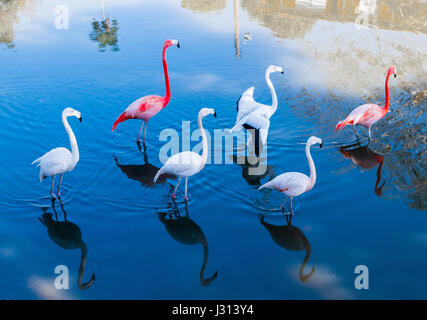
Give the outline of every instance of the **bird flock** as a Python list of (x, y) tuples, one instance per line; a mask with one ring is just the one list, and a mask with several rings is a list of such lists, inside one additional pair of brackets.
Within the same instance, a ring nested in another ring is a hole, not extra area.
[[(272, 97), (272, 105), (266, 105), (256, 102), (253, 97), (254, 87), (249, 88), (243, 92), (237, 102), (237, 113), (235, 125), (228, 131), (232, 132), (245, 129), (249, 131), (250, 135), (247, 142), (247, 147), (252, 149), (258, 158), (267, 142), (270, 119), (278, 109), (278, 100), (276, 92), (270, 78), (271, 73), (279, 72), (285, 74), (281, 66), (269, 65), (265, 73), (265, 78)], [(71, 152), (67, 149), (62, 147), (53, 149), (37, 159), (31, 164), (37, 164), (40, 168), (40, 181), (48, 177), (52, 177), (52, 181), (50, 194), (53, 199), (61, 198), (60, 189), (64, 173), (72, 171), (79, 161), (79, 151), (76, 138), (68, 122), (68, 117), (75, 117), (82, 121), (82, 116), (80, 112), (71, 108), (65, 108), (62, 113), (62, 121), (70, 140)], [(188, 151), (172, 155), (158, 171), (153, 180), (154, 183), (162, 175), (169, 174), (177, 177), (177, 182), (172, 195), (173, 200), (181, 181), (185, 178), (185, 191), (184, 200), (188, 201), (187, 190), (188, 178), (200, 172), (206, 164), (208, 153), (208, 144), (202, 121), (205, 117), (210, 115), (217, 116), (215, 110), (210, 108), (202, 108), (198, 115), (198, 125), (202, 138), (202, 154)], [(147, 124), (150, 119), (167, 106), (171, 97), (171, 91), (166, 56), (166, 49), (172, 46), (181, 47), (177, 40), (166, 40), (163, 47), (162, 56), (166, 89), (166, 96), (148, 95), (133, 101), (115, 121), (112, 127), (113, 132), (118, 124), (130, 119), (141, 119), (142, 123), (137, 138), (139, 144), (142, 131), (144, 127), (143, 143), (145, 147)], [(298, 172), (287, 172), (279, 175), (270, 181), (260, 186), (258, 190), (269, 188), (274, 189), (284, 194), (285, 198), (280, 206), (283, 212), (287, 200), (290, 199), (290, 213), (293, 213), (293, 198), (311, 190), (316, 182), (316, 168), (310, 152), (311, 146), (318, 144), (322, 148), (322, 139), (311, 135), (306, 142), (305, 151), (310, 172), (309, 176)], [(369, 139), (371, 139), (371, 126), (385, 116), (389, 109), (389, 89), (388, 84), (391, 74), (396, 78), (397, 73), (393, 66), (388, 69), (385, 84), (385, 102), (384, 107), (374, 104), (365, 104), (357, 107), (343, 120), (336, 125), (335, 132), (349, 125), (368, 128)], [(54, 192), (54, 183), (56, 175), (60, 176), (56, 196)], [(359, 129), (355, 134), (358, 139)]]

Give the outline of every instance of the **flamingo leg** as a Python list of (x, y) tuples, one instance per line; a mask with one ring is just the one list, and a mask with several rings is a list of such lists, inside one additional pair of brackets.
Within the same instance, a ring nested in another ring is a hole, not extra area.
[(60, 179), (57, 191), (58, 198), (60, 199), (61, 197), (60, 189), (62, 181), (63, 175), (62, 173), (60, 176)]
[(371, 128), (369, 125), (368, 130), (369, 136), (369, 140), (371, 140)]
[(281, 210), (284, 211), (284, 206), (286, 202), (289, 197), (285, 197), (285, 198), (281, 205)]
[[(139, 132), (137, 139), (138, 143), (140, 141), (140, 137), (143, 127), (145, 123), (145, 121), (142, 121), (142, 122)], [(145, 139), (145, 136), (144, 137)]]
[(52, 176), (52, 181), (50, 194), (54, 200), (55, 198), (56, 200), (56, 197), (54, 193), (53, 194), (54, 183), (55, 175)]
[(290, 213), (291, 215), (294, 214), (293, 209), (293, 199), (291, 196), (290, 201)]
[(143, 143), (145, 147), (146, 132), (147, 127), (148, 123), (146, 120), (144, 130)]
[(183, 178), (178, 178), (178, 181), (173, 193), (172, 198), (175, 199), (175, 195), (180, 183), (182, 179)]
[(185, 195), (184, 198), (186, 202), (188, 200), (187, 195), (187, 191), (188, 177), (186, 177), (185, 180)]

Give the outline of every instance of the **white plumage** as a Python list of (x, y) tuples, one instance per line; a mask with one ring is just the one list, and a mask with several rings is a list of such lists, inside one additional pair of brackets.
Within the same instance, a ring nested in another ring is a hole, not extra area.
[(310, 177), (304, 174), (297, 172), (287, 172), (280, 175), (268, 182), (261, 186), (258, 190), (265, 188), (272, 188), (286, 195), (286, 197), (282, 203), (281, 208), (283, 209), (287, 198), (291, 198), (291, 214), (292, 212), (292, 202), (293, 198), (298, 196), (306, 192), (311, 190), (314, 186), (316, 181), (316, 171), (314, 163), (310, 153), (310, 149), (311, 145), (319, 143), (322, 148), (322, 139), (312, 136), (308, 140), (306, 144), (306, 155), (308, 162), (310, 170)]
[(54, 177), (59, 174), (61, 175), (58, 187), (58, 196), (60, 199), (60, 190), (63, 173), (68, 172), (73, 170), (79, 160), (79, 152), (77, 142), (74, 134), (66, 119), (70, 116), (75, 116), (81, 121), (82, 118), (81, 113), (71, 108), (65, 108), (62, 113), (62, 119), (65, 129), (69, 136), (72, 152), (65, 148), (61, 147), (52, 149), (39, 158), (33, 161), (32, 165), (37, 164), (40, 169), (39, 177), (41, 182), (44, 178), (52, 176), (51, 196), (55, 198), (53, 191), (54, 181)]
[[(254, 87), (251, 87), (244, 91), (244, 92), (237, 102), (237, 115), (235, 125), (230, 131), (231, 132), (245, 128), (250, 130), (251, 135), (247, 143), (248, 147), (252, 140), (255, 153), (258, 157), (262, 148), (266, 144), (270, 122), (270, 117), (274, 114), (277, 109), (278, 104), (277, 95), (270, 79), (270, 74), (276, 72), (280, 72), (284, 74), (282, 67), (271, 65), (266, 70), (265, 76), (268, 87), (269, 86), (272, 97), (272, 105), (270, 106), (256, 102), (253, 97)], [(261, 141), (261, 147), (259, 144)]]
[(214, 115), (216, 118), (216, 113), (214, 109), (202, 108), (199, 113), (198, 118), (198, 125), (201, 133), (202, 139), (203, 150), (201, 155), (197, 153), (189, 151), (182, 152), (171, 156), (157, 173), (152, 181), (156, 182), (160, 175), (165, 174), (171, 174), (178, 177), (178, 181), (173, 194), (172, 197), (175, 198), (175, 194), (182, 179), (185, 178), (185, 200), (187, 200), (187, 189), (188, 177), (195, 175), (203, 169), (207, 160), (208, 149), (207, 138), (202, 125), (202, 119), (206, 116), (210, 114)]

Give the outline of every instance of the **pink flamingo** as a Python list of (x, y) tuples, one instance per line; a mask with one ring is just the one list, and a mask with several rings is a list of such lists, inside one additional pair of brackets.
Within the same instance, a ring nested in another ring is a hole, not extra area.
[(371, 139), (371, 126), (386, 115), (389, 109), (389, 90), (388, 85), (389, 77), (393, 74), (395, 78), (397, 74), (395, 68), (391, 66), (388, 70), (387, 76), (385, 82), (385, 103), (384, 107), (374, 104), (365, 104), (360, 106), (356, 108), (343, 120), (338, 123), (334, 131), (336, 131), (343, 128), (347, 125), (360, 125), (368, 128), (369, 134), (369, 139)]
[(164, 44), (163, 51), (163, 65), (165, 78), (166, 88), (166, 93), (165, 97), (154, 95), (150, 95), (142, 97), (135, 101), (127, 107), (125, 111), (117, 118), (112, 127), (112, 131), (114, 131), (118, 124), (129, 119), (139, 119), (143, 120), (141, 126), (137, 139), (137, 141), (140, 141), (140, 136), (145, 123), (143, 142), (145, 145), (145, 141), (147, 125), (148, 120), (154, 116), (168, 104), (171, 95), (170, 91), (170, 87), (167, 64), (166, 59), (166, 49), (171, 46), (176, 45), (179, 49), (181, 44), (176, 40), (166, 40)]

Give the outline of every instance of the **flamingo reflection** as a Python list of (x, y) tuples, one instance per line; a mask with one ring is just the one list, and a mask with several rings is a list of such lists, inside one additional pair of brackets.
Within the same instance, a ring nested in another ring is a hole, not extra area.
[(149, 163), (145, 144), (142, 152), (140, 142), (137, 142), (139, 150), (143, 155), (144, 163), (143, 165), (135, 164), (120, 164), (117, 157), (114, 156), (115, 163), (121, 170), (129, 179), (138, 181), (144, 186), (148, 187), (152, 187), (157, 184), (165, 183), (169, 179), (173, 179), (176, 177), (168, 174), (162, 174), (154, 184), (153, 180), (154, 176), (155, 176), (159, 169), (159, 168)]
[(82, 239), (81, 229), (74, 223), (67, 221), (66, 213), (62, 202), (59, 203), (64, 215), (64, 221), (58, 221), (58, 217), (55, 205), (55, 201), (53, 198), (52, 203), (52, 208), (55, 215), (55, 220), (52, 218), (52, 214), (47, 212), (48, 207), (43, 208), (43, 215), (37, 219), (45, 226), (46, 226), (49, 238), (57, 245), (63, 249), (69, 250), (74, 249), (80, 249), (81, 253), (81, 258), (78, 273), (78, 287), (83, 290), (89, 288), (95, 280), (95, 274), (93, 273), (89, 281), (85, 283), (82, 283), (83, 276), (87, 260), (87, 247), (85, 243)]
[(195, 245), (200, 244), (203, 246), (204, 256), (200, 272), (200, 281), (202, 286), (209, 286), (211, 282), (217, 278), (218, 272), (217, 270), (211, 277), (207, 278), (204, 277), (204, 273), (208, 259), (208, 242), (201, 228), (189, 217), (187, 205), (185, 205), (185, 215), (181, 216), (175, 201), (172, 205), (173, 207), (171, 213), (157, 212), (159, 219), (165, 227), (167, 231), (174, 240), (185, 245)]
[(270, 234), (274, 242), (275, 242), (281, 247), (287, 250), (298, 251), (306, 251), (305, 257), (299, 269), (299, 278), (302, 283), (308, 281), (315, 271), (315, 267), (312, 267), (311, 271), (304, 275), (303, 273), (311, 254), (311, 246), (308, 240), (300, 229), (292, 225), (291, 224), (292, 215), (286, 215), (287, 225), (279, 226), (268, 223), (264, 221), (264, 217), (262, 214), (260, 217), (260, 222), (267, 230)]
[(242, 175), (249, 185), (261, 186), (261, 180), (267, 177), (271, 180), (275, 177), (274, 168), (272, 165), (264, 164), (261, 162), (259, 160), (253, 153), (249, 153), (249, 156), (239, 156), (233, 153), (232, 157), (233, 163), (238, 164), (242, 169)]
[(368, 170), (378, 165), (377, 174), (377, 178), (375, 186), (375, 194), (379, 196), (383, 195), (382, 194), (382, 189), (385, 183), (384, 181), (380, 187), (379, 185), (381, 178), (381, 172), (384, 159), (382, 155), (376, 153), (369, 149), (368, 145), (362, 146), (358, 143), (352, 145), (340, 147), (339, 152), (341, 152), (346, 158), (351, 160), (355, 164), (360, 167)]

